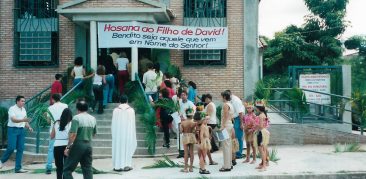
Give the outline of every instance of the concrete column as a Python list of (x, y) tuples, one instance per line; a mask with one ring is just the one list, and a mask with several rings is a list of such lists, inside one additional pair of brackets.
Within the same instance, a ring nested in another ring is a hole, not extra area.
[(92, 69), (96, 70), (97, 68), (97, 54), (98, 50), (97, 41), (97, 25), (96, 21), (90, 21), (90, 60), (91, 60), (90, 64)]
[(132, 47), (131, 52), (131, 74), (132, 78), (131, 76), (132, 81), (133, 81), (137, 80), (135, 78), (135, 76), (138, 72), (138, 48), (136, 47)]
[(258, 35), (258, 14), (259, 0), (244, 0), (244, 99), (253, 96), (254, 94), (255, 85), (260, 78), (259, 66), (260, 66), (259, 62)]

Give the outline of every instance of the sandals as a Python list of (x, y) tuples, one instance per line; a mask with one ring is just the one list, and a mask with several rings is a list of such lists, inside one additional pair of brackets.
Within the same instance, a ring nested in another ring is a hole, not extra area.
[(218, 165), (218, 163), (213, 161), (208, 164), (210, 165)]
[(228, 169), (222, 168), (218, 170), (221, 172), (227, 172), (232, 170), (230, 169)]
[(113, 171), (118, 172), (122, 172), (124, 170), (122, 169), (115, 169), (114, 167)]
[(210, 172), (208, 170), (204, 169), (202, 170), (201, 168), (199, 172), (201, 174), (210, 174)]
[(126, 167), (121, 171), (125, 171), (125, 172), (129, 171), (133, 169), (132, 167)]
[(189, 172), (193, 172), (193, 168), (191, 168), (190, 167)]
[(125, 172), (129, 171), (133, 169), (132, 167), (124, 167), (126, 168), (121, 169), (123, 168), (119, 169), (115, 169), (114, 167), (113, 171), (120, 172)]

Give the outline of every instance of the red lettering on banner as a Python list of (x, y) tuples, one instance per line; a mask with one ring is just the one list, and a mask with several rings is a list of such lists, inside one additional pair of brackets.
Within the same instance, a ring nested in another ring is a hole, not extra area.
[(177, 30), (171, 29), (170, 27), (166, 27), (160, 26), (157, 28), (157, 33), (165, 34), (174, 35), (178, 35), (179, 33), (179, 31)]
[(140, 26), (114, 26), (110, 24), (105, 24), (104, 31), (140, 31)]
[(224, 30), (223, 28), (210, 30), (204, 30), (200, 28), (197, 28), (195, 34), (196, 35), (222, 35), (224, 34)]

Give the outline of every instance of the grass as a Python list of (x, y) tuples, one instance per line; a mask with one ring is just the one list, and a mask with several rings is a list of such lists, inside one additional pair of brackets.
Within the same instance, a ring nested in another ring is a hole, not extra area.
[(343, 144), (338, 143), (334, 145), (334, 151), (335, 153), (350, 152), (365, 152), (365, 150), (361, 149), (361, 145), (358, 143), (346, 143), (342, 145)]
[(157, 160), (154, 164), (147, 166), (146, 166), (141, 169), (146, 169), (163, 168), (182, 168), (185, 166), (178, 163), (176, 163), (170, 159), (166, 156), (164, 155), (162, 160)]

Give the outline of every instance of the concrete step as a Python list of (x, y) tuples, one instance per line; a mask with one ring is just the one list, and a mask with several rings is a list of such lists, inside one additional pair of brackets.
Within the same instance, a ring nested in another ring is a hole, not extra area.
[[(93, 146), (110, 147), (112, 147), (112, 140), (110, 139), (101, 139), (97, 137), (93, 139)], [(25, 138), (26, 144), (36, 144), (36, 140), (35, 138), (31, 138), (27, 137)], [(140, 139), (136, 141), (138, 142), (137, 143), (138, 147), (146, 147), (146, 142), (144, 139)], [(157, 139), (156, 142), (156, 146), (161, 146), (164, 144), (164, 140), (162, 139)], [(41, 140), (40, 143), (40, 145), (46, 147), (48, 146), (48, 141), (50, 140)], [(176, 143), (175, 140), (171, 140), (171, 142), (175, 144)]]
[[(99, 131), (98, 132), (94, 139), (99, 140), (111, 140), (112, 136), (110, 132), (107, 132), (103, 133)], [(40, 135), (40, 140), (44, 145), (48, 145), (49, 135), (49, 133), (47, 132), (41, 132)], [(139, 132), (135, 134), (137, 135), (136, 136), (137, 140), (145, 140), (146, 134), (147, 133)], [(26, 139), (30, 139), (25, 143), (31, 142), (31, 144), (35, 144), (36, 138), (35, 136), (26, 136)], [(159, 132), (157, 133), (156, 134), (156, 139), (158, 140), (163, 139), (164, 135), (163, 133)], [(171, 135), (171, 140), (173, 139), (174, 135)]]
[[(112, 151), (111, 147), (99, 146), (94, 145), (94, 142), (93, 145), (93, 155), (111, 155), (112, 153)], [(177, 146), (173, 146), (172, 144), (168, 150), (167, 148), (160, 146), (156, 146), (156, 154), (176, 153), (178, 149), (177, 150)], [(147, 147), (137, 147), (135, 154), (136, 155), (149, 155)], [(36, 146), (33, 144), (25, 144), (25, 151), (30, 152), (36, 153)], [(39, 153), (47, 154), (48, 150), (48, 146), (39, 146)]]

